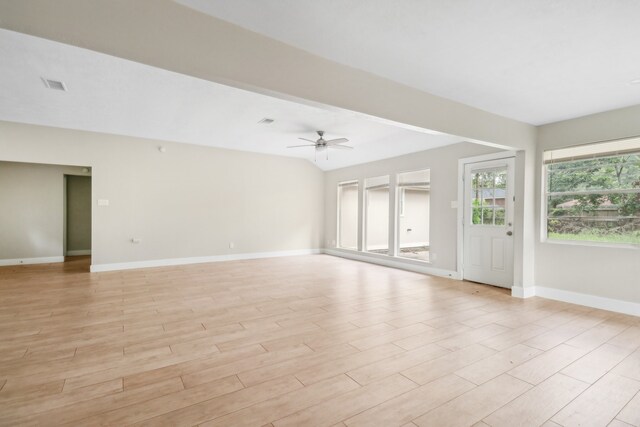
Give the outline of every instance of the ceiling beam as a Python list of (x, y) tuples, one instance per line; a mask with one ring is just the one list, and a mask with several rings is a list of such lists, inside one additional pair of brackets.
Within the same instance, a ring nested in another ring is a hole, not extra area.
[(535, 141), (536, 127), (424, 92), (363, 71), (344, 66), (191, 9), (169, 0), (28, 0), (0, 0), (0, 27), (108, 54), (187, 75), (312, 105), (343, 109), (416, 130), (427, 130), (455, 135), (476, 142), (502, 147), (530, 149)]

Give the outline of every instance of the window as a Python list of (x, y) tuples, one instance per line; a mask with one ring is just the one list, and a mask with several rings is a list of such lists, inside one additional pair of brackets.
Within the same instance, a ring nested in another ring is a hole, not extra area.
[(492, 226), (504, 226), (505, 220), (506, 197), (507, 191), (506, 183), (507, 177), (507, 171), (506, 167), (495, 168), (472, 171), (471, 194), (472, 207), (471, 225)]
[(359, 190), (358, 181), (352, 182), (340, 183), (338, 186), (338, 228), (337, 245), (339, 248), (356, 250), (358, 249), (358, 200)]
[(381, 254), (388, 254), (389, 248), (389, 176), (381, 176), (365, 180), (365, 251)]
[(412, 172), (400, 173), (397, 177), (398, 211), (398, 240), (397, 256), (425, 261), (429, 261), (429, 222), (430, 200), (430, 169)]
[(548, 240), (565, 240), (615, 243), (640, 244), (640, 138), (630, 139), (547, 151), (544, 154), (545, 175), (546, 231)]

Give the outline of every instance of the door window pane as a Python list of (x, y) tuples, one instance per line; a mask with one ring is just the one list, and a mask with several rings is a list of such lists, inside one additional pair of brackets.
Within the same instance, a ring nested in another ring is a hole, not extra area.
[(507, 190), (506, 186), (507, 172), (507, 168), (499, 168), (495, 169), (488, 169), (473, 171), (471, 175), (472, 179), (472, 186), (471, 192), (472, 208), (471, 223), (474, 225), (497, 226), (504, 226), (506, 211), (506, 196)]
[(359, 187), (357, 182), (349, 182), (347, 183), (342, 183), (338, 185), (338, 236), (337, 243), (339, 248), (357, 250), (358, 248), (358, 201)]
[(398, 174), (398, 221), (398, 244), (397, 253), (399, 257), (415, 259), (425, 261), (429, 261), (430, 178), (430, 170), (417, 171)]
[(388, 255), (389, 227), (389, 176), (370, 178), (365, 181), (366, 192), (365, 205), (365, 239), (366, 245), (365, 250), (369, 252)]

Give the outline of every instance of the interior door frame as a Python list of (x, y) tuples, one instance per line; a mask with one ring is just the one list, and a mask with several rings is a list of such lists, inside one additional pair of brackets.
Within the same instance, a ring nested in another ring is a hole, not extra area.
[(85, 177), (90, 179), (90, 190), (89, 201), (91, 208), (91, 226), (90, 230), (91, 240), (91, 247), (86, 255), (93, 255), (94, 251), (93, 252), (94, 240), (93, 238), (94, 234), (94, 213), (95, 209), (93, 206), (93, 194), (94, 196), (93, 178), (94, 174), (92, 166), (90, 169), (91, 173), (87, 174), (83, 174), (72, 172), (65, 172), (63, 175), (63, 257), (72, 256), (74, 255), (68, 255), (67, 245), (68, 235), (68, 205), (67, 207), (68, 199), (68, 179), (70, 176)]
[[(465, 166), (469, 164), (487, 161), (498, 160), (512, 158), (516, 159), (516, 151), (512, 150), (471, 157), (458, 159), (458, 195), (456, 204), (457, 212), (457, 259), (456, 263), (458, 279), (464, 280), (464, 216), (465, 196), (464, 186)], [(516, 174), (517, 162), (515, 160), (513, 173), (515, 180)], [(516, 283), (515, 276), (515, 265), (514, 268), (514, 284)]]

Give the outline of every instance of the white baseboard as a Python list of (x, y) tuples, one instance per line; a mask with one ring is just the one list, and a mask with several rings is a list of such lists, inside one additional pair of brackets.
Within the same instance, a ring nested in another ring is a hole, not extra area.
[(512, 287), (512, 296), (524, 298), (535, 296), (585, 306), (615, 312), (637, 316), (640, 316), (640, 303), (614, 299), (610, 298), (552, 288), (541, 286), (533, 287)]
[(640, 316), (640, 303), (633, 302), (586, 294), (539, 286), (535, 286), (535, 295), (541, 297), (600, 309), (637, 316)]
[(460, 279), (458, 272), (449, 270), (435, 268), (425, 263), (408, 259), (393, 258), (388, 256), (338, 249), (324, 249), (323, 253), (334, 256), (381, 265), (425, 274), (456, 279)]
[(412, 242), (408, 243), (401, 244), (398, 246), (402, 249), (403, 248), (410, 248), (427, 246), (428, 247), (429, 246), (429, 242)]
[(535, 296), (535, 287), (531, 286), (526, 287), (514, 286), (511, 289), (511, 294), (513, 297), (522, 298), (527, 298)]
[(66, 256), (74, 256), (91, 255), (91, 251), (90, 249), (87, 249), (83, 250), (73, 250), (67, 251)]
[(53, 263), (64, 262), (64, 256), (56, 256), (54, 257), (46, 257), (30, 258), (8, 259), (0, 259), (0, 266), (24, 265), (33, 264), (40, 264)]
[[(400, 249), (428, 246), (429, 246), (429, 242), (409, 242), (411, 243), (406, 243), (399, 245)], [(384, 250), (388, 249), (388, 245), (368, 245), (369, 250)]]
[(268, 252), (255, 253), (233, 254), (209, 256), (152, 260), (119, 263), (101, 264), (95, 264), (90, 267), (90, 272), (100, 272), (144, 268), (171, 266), (215, 262), (265, 258), (317, 254), (321, 253), (321, 249), (305, 249), (299, 250)]

